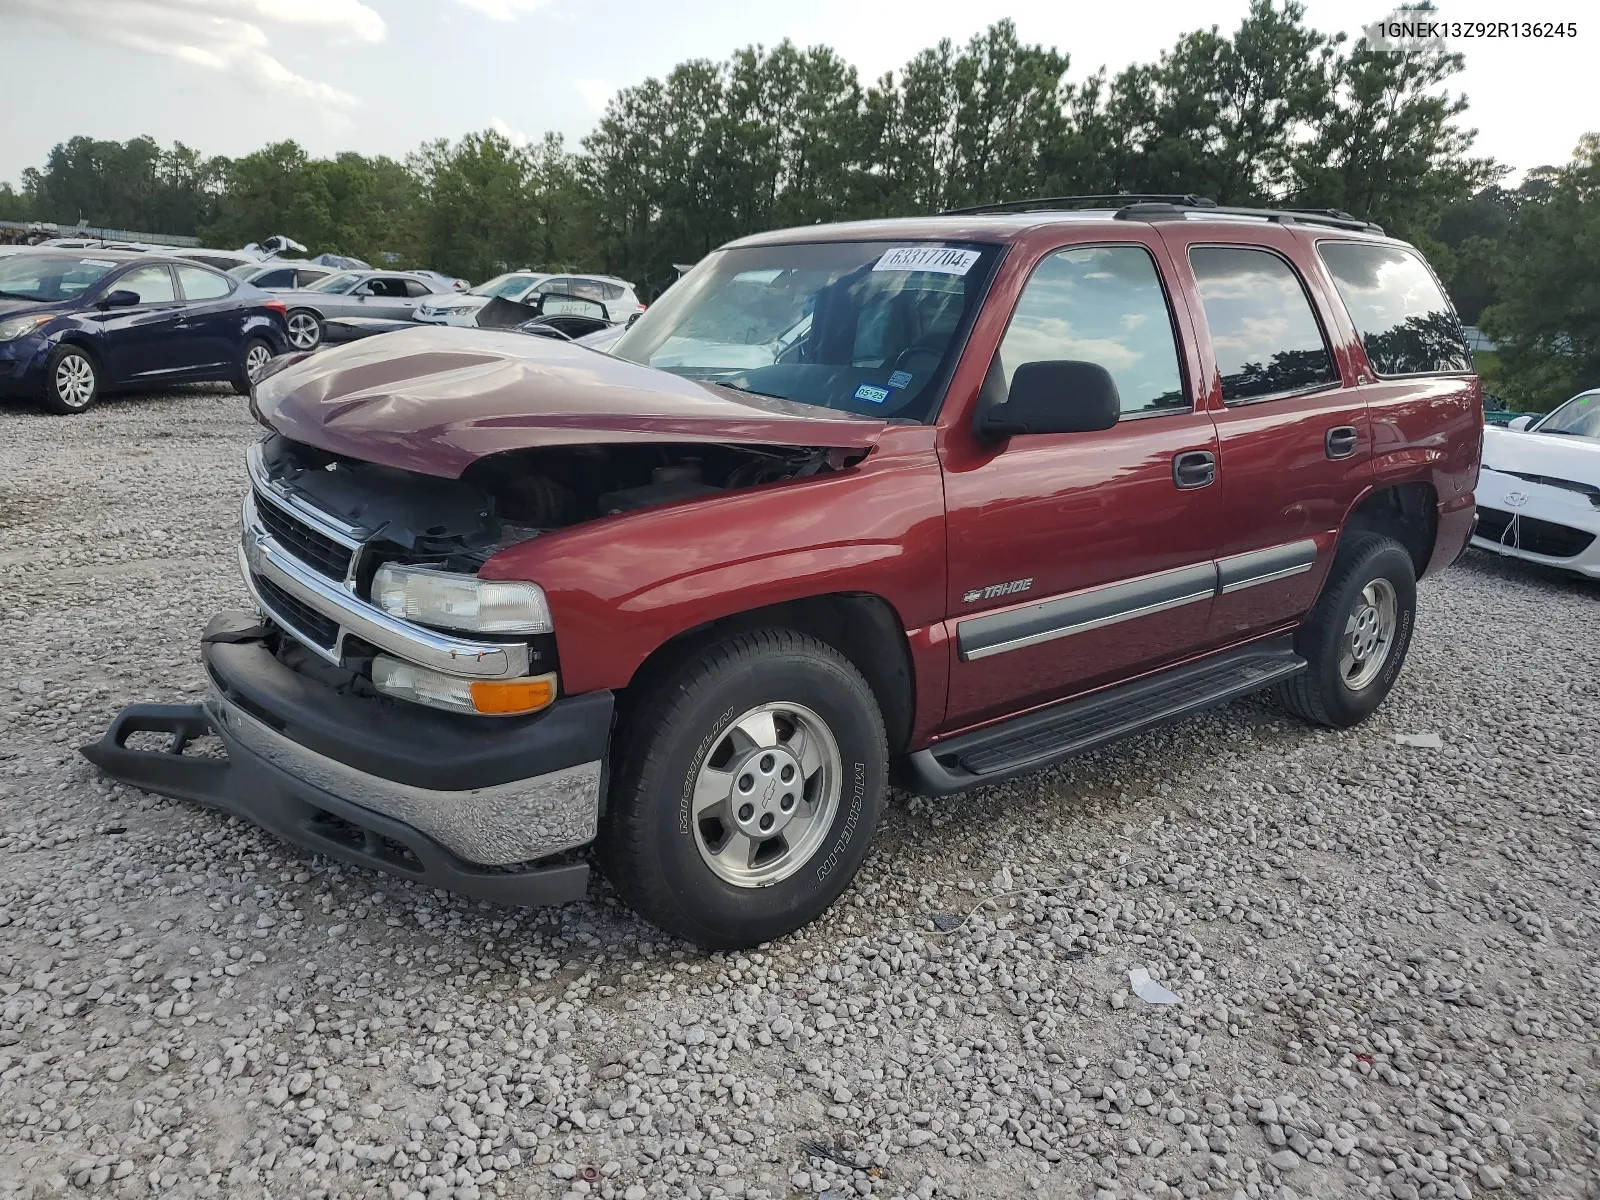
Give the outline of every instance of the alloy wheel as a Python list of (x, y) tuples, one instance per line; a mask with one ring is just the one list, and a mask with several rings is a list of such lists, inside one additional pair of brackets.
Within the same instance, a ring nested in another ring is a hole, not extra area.
[(316, 346), (320, 337), (317, 319), (309, 313), (297, 312), (288, 317), (287, 330), (289, 341), (298, 350), (309, 350)]
[(843, 769), (838, 743), (826, 723), (813, 710), (797, 704), (782, 702), (755, 707), (733, 722), (712, 746), (695, 777), (691, 802), (694, 836), (702, 859), (720, 879), (739, 887), (763, 887), (778, 883), (799, 871), (819, 849), (833, 824), (842, 793)]
[(244, 366), (247, 378), (253, 383), (257, 381), (271, 358), (270, 350), (264, 345), (257, 343), (250, 346), (246, 354)]
[(1379, 577), (1365, 585), (1347, 620), (1340, 644), (1339, 664), (1340, 676), (1351, 691), (1360, 691), (1371, 683), (1382, 669), (1393, 647), (1397, 625), (1398, 605), (1395, 590), (1389, 580)]
[(95, 390), (95, 378), (93, 366), (86, 358), (78, 354), (69, 354), (62, 357), (57, 364), (54, 379), (55, 390), (63, 404), (76, 410), (86, 407), (93, 401)]

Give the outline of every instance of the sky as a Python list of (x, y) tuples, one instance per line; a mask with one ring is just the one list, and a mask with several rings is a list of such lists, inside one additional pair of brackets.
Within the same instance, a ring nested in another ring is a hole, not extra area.
[[(0, 46), (4, 44), (11, 116), (0, 125), (0, 180), (16, 183), (25, 167), (42, 165), (51, 146), (77, 134), (120, 140), (147, 133), (164, 145), (177, 140), (210, 154), (240, 155), (290, 137), (318, 156), (345, 150), (401, 157), (423, 141), (493, 127), (519, 140), (556, 130), (574, 144), (593, 127), (610, 94), (693, 57), (719, 59), (750, 43), (830, 44), (871, 81), (945, 36), (962, 42), (1002, 16), (1015, 20), (1021, 39), (1053, 46), (1071, 56), (1071, 78), (1154, 59), (1183, 32), (1215, 24), (1230, 32), (1243, 17), (1248, 0), (1149, 0), (1136, 4), (1051, 0), (878, 0), (474, 0), (0, 0)], [(1532, 6), (1508, 6), (1501, 0), (1438, 0), (1441, 18), (1452, 21), (1576, 21), (1576, 38), (1457, 41), (1468, 66), (1452, 83), (1472, 100), (1467, 123), (1480, 130), (1476, 149), (1518, 170), (1566, 161), (1582, 133), (1600, 129), (1600, 109), (1592, 79), (1600, 26), (1586, 0), (1539, 0)], [(1307, 20), (1318, 29), (1351, 33), (1391, 11), (1373, 0), (1307, 0)]]

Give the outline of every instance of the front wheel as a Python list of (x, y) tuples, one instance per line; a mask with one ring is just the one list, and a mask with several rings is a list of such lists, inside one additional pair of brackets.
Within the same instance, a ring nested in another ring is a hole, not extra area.
[(316, 313), (308, 310), (296, 310), (289, 313), (286, 322), (288, 339), (294, 350), (303, 352), (315, 349), (322, 340), (324, 331), (322, 318)]
[(792, 932), (818, 916), (840, 895), (868, 853), (888, 782), (884, 723), (874, 695), (854, 666), (829, 645), (789, 629), (767, 629), (727, 636), (657, 683), (625, 724), (598, 853), (615, 888), (633, 909), (668, 931), (708, 949), (744, 949)]
[(1415, 569), (1410, 554), (1395, 540), (1376, 534), (1361, 534), (1339, 549), (1319, 601), (1296, 635), (1296, 648), (1309, 665), (1307, 670), (1276, 688), (1279, 700), (1291, 711), (1309, 721), (1342, 729), (1365, 720), (1389, 693), (1404, 662), (1412, 636), (1416, 607)]
[(60, 415), (74, 415), (85, 411), (93, 405), (99, 393), (99, 379), (96, 363), (86, 351), (74, 345), (68, 344), (58, 347), (49, 357), (46, 368), (43, 392), (40, 399), (41, 406), (48, 412)]

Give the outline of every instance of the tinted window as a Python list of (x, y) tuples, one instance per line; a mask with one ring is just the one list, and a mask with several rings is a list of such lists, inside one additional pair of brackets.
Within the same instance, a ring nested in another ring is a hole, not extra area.
[(1408, 375), (1472, 370), (1472, 362), (1458, 318), (1427, 268), (1415, 254), (1397, 247), (1346, 242), (1323, 242), (1318, 248), (1351, 317), (1373, 369), (1381, 375)]
[(196, 267), (179, 266), (177, 271), (182, 289), (187, 300), (193, 301), (215, 299), (227, 296), (231, 290), (231, 285), (222, 275)]
[(405, 285), (406, 296), (414, 298), (432, 294), (433, 289), (419, 280), (406, 280)]
[(1270, 251), (1238, 247), (1194, 247), (1190, 251), (1190, 260), (1201, 297), (1222, 382), (1225, 403), (1325, 386), (1337, 381), (1334, 365), (1301, 282), (1286, 261)]
[(280, 268), (262, 273), (253, 280), (254, 285), (263, 288), (293, 288), (296, 275), (293, 269)]
[(1174, 333), (1162, 285), (1150, 254), (1140, 246), (1063, 249), (1042, 261), (1028, 282), (1000, 348), (999, 357), (1008, 390), (1017, 367), (1034, 361), (1073, 360), (1094, 362), (1108, 370), (1116, 382), (1124, 414), (1188, 410), (1192, 407), (1183, 392)]
[(140, 304), (153, 304), (171, 302), (176, 300), (171, 274), (166, 266), (148, 266), (134, 269), (113, 282), (111, 289), (131, 291), (138, 295)]
[[(304, 288), (326, 277), (326, 272), (301, 269), (296, 272), (298, 287)], [(294, 283), (288, 286), (295, 286)]]

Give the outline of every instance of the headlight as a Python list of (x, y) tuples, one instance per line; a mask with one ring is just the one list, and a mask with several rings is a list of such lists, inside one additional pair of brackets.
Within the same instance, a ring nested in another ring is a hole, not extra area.
[(439, 672), (381, 655), (374, 658), (372, 666), (373, 684), (384, 694), (445, 710), (484, 715), (526, 715), (548, 707), (557, 695), (557, 676), (553, 673), (511, 680), (471, 680)]
[(372, 602), (388, 614), (421, 624), (475, 633), (515, 633), (540, 634), (554, 631), (550, 610), (544, 592), (535, 584), (510, 581), (487, 581), (471, 575), (388, 564), (377, 570), (372, 587)]
[(13, 317), (0, 321), (0, 342), (15, 340), (27, 334), (52, 319), (53, 314), (42, 314)]

